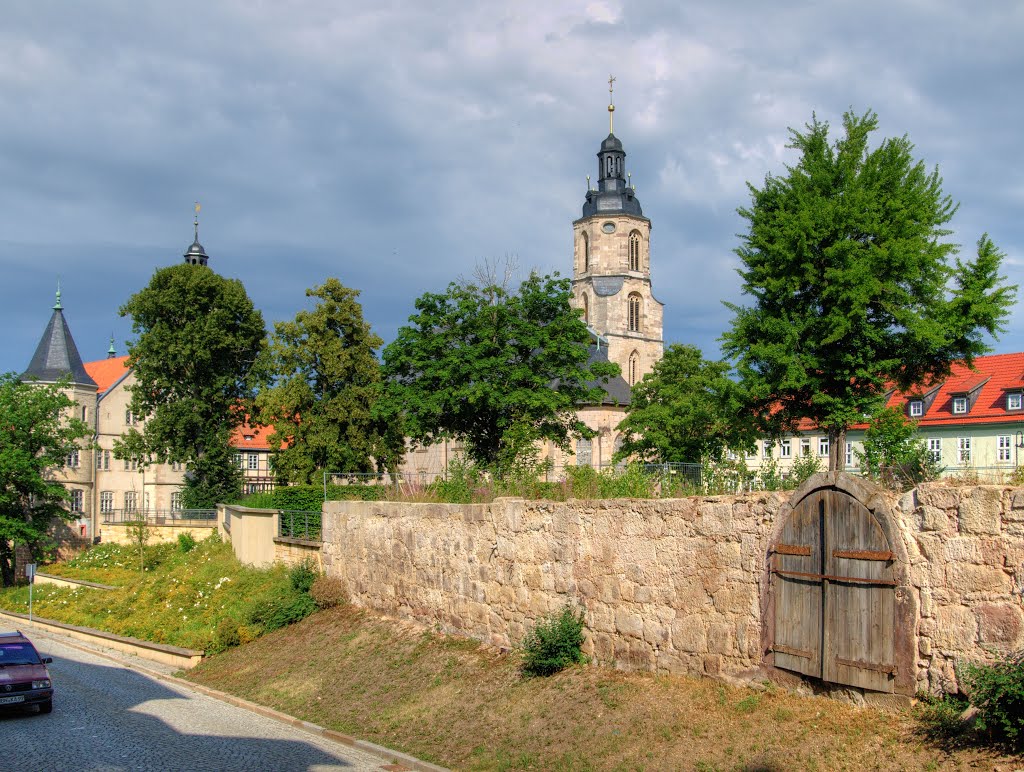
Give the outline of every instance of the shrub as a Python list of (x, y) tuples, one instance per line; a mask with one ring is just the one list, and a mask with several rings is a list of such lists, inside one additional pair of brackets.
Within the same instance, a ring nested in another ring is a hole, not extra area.
[[(270, 632), (302, 620), (316, 610), (316, 604), (307, 592), (299, 592), (279, 587), (269, 592), (255, 602), (249, 612), (247, 621), (249, 626), (254, 626), (262, 632)], [(241, 628), (238, 634), (242, 635)]]
[(567, 603), (561, 611), (541, 618), (527, 634), (523, 643), (523, 656), (522, 671), (526, 676), (546, 676), (556, 673), (573, 664), (586, 662), (586, 657), (582, 652), (584, 621), (583, 611)]
[(995, 739), (1005, 742), (1016, 749), (1024, 749), (1024, 650), (1003, 658), (992, 665), (968, 665), (965, 669), (962, 680), (970, 697), (971, 703), (978, 708), (977, 726), (980, 730), (990, 732)]
[(310, 588), (309, 593), (318, 607), (324, 609), (347, 604), (349, 600), (347, 589), (344, 581), (338, 577), (318, 576)]
[(206, 653), (210, 654), (217, 653), (238, 645), (242, 642), (239, 632), (239, 626), (236, 620), (229, 617), (225, 617), (220, 620), (215, 629), (212, 641)]
[(945, 695), (941, 697), (925, 694), (919, 696), (919, 702), (916, 711), (916, 715), (923, 728), (925, 736), (935, 742), (957, 744), (970, 728), (970, 724), (962, 719), (963, 712), (968, 706), (967, 700), (957, 695)]
[(301, 593), (308, 593), (319, 576), (319, 572), (310, 558), (306, 558), (300, 563), (289, 568), (289, 578), (292, 588)]
[(193, 535), (188, 532), (178, 534), (177, 543), (178, 550), (182, 553), (187, 553), (191, 551), (196, 547), (197, 543)]

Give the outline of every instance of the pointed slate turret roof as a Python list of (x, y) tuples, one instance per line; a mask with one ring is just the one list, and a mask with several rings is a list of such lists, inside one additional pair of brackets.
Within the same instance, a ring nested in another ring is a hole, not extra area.
[(59, 289), (56, 303), (51, 317), (28, 368), (20, 377), (21, 381), (34, 380), (51, 383), (68, 376), (72, 384), (96, 387), (96, 383), (86, 371), (67, 323), (64, 318)]

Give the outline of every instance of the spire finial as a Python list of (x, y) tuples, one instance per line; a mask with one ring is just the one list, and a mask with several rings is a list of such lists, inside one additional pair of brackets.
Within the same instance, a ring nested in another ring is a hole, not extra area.
[(56, 300), (53, 310), (62, 310), (60, 280), (58, 279), (57, 285), (56, 296)]
[(201, 209), (200, 203), (197, 200), (194, 204), (194, 225), (195, 241), (198, 241), (198, 215)]
[(110, 338), (110, 343), (107, 354), (109, 358), (116, 358), (115, 338), (112, 332)]
[(615, 108), (613, 98), (613, 89), (616, 78), (611, 74), (608, 81), (609, 85), (609, 103), (608, 107), (609, 117), (609, 133), (613, 135), (613, 116)]

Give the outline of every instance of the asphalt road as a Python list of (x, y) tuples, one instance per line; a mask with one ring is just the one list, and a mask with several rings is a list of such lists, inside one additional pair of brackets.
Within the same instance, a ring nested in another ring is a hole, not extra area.
[(53, 712), (47, 716), (31, 712), (0, 711), (0, 769), (5, 770), (271, 770), (372, 770), (395, 769), (388, 760), (361, 750), (344, 746), (123, 666), (114, 661), (64, 645), (55, 638), (30, 635), (42, 655), (55, 658), (49, 667), (55, 689)]

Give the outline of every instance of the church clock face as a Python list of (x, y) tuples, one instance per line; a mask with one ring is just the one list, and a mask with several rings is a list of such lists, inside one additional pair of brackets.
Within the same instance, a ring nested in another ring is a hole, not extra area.
[(605, 222), (602, 226), (603, 232), (609, 234), (614, 232), (616, 228), (615, 224), (611, 222)]

